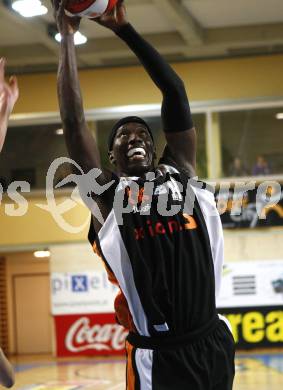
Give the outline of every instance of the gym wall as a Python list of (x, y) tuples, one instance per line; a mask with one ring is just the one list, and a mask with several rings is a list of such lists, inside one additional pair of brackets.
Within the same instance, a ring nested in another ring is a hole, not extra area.
[[(175, 68), (184, 80), (187, 86), (191, 101), (228, 100), (255, 99), (259, 97), (283, 97), (283, 55), (268, 56), (193, 62), (175, 64)], [(5, 205), (12, 203), (11, 199), (4, 197), (1, 204), (0, 215), (1, 234), (0, 239), (0, 252), (4, 252), (33, 249), (62, 245), (78, 244), (85, 243), (87, 238), (87, 227), (75, 234), (67, 233), (56, 224), (50, 213), (38, 207), (38, 204), (46, 204), (45, 194), (22, 194), (28, 201), (26, 215), (19, 217), (11, 217), (6, 214)], [(160, 103), (161, 98), (160, 94), (140, 67), (128, 67), (126, 68), (117, 68), (86, 70), (80, 72), (85, 108), (89, 109), (134, 104)], [(283, 228), (271, 228), (270, 229), (230, 230), (225, 230), (225, 261), (235, 261), (278, 260), (283, 259)], [(57, 112), (58, 108), (56, 92), (56, 74), (44, 74), (20, 75), (19, 80), (21, 91), (21, 97), (16, 107), (15, 114)], [(70, 256), (70, 250), (62, 251), (62, 258), (51, 263), (52, 272), (63, 272), (74, 269), (78, 269), (78, 261), (76, 256)], [(64, 216), (71, 225), (78, 226), (89, 221), (89, 211), (82, 205), (77, 205)], [(56, 196), (57, 203), (67, 200), (67, 196), (62, 193)], [(18, 271), (8, 270), (10, 276), (14, 273), (22, 273), (20, 264)], [(14, 341), (10, 341), (10, 351), (16, 351)], [(10, 326), (14, 326), (14, 321), (11, 317)], [(86, 266), (91, 267), (90, 261)], [(12, 328), (9, 333), (14, 333)]]

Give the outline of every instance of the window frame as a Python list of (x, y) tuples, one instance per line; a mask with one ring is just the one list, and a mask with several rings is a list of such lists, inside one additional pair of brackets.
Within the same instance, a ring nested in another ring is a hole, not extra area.
[[(213, 170), (209, 170), (209, 164), (214, 165), (210, 158), (215, 154), (215, 146), (207, 140), (213, 139), (213, 122), (212, 118), (214, 114), (230, 111), (243, 111), (273, 108), (283, 109), (283, 97), (261, 97), (250, 99), (239, 99), (203, 101), (190, 102), (192, 114), (205, 114), (206, 124), (205, 132), (206, 140), (207, 166), (208, 177), (204, 179), (210, 180), (225, 181), (231, 178), (226, 177), (222, 177)], [(134, 115), (151, 117), (160, 116), (161, 104), (140, 104), (138, 105), (129, 105), (86, 110), (85, 114), (87, 122), (95, 122), (105, 120), (118, 119), (123, 116), (128, 115)], [(61, 122), (59, 112), (45, 112), (40, 113), (14, 114), (10, 117), (9, 127), (17, 127), (29, 125), (56, 124), (60, 126)], [(264, 181), (276, 179), (283, 180), (283, 175), (276, 175), (264, 176)], [(255, 179), (255, 176), (246, 176), (248, 177), (233, 178), (234, 181)], [(221, 162), (221, 154), (217, 163), (219, 167), (219, 161)], [(256, 180), (259, 181), (263, 178), (256, 177)], [(44, 191), (39, 190), (35, 190), (36, 193)]]

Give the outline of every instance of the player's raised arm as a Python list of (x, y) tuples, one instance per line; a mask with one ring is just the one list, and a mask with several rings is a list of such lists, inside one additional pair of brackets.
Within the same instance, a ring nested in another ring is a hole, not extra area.
[(15, 381), (14, 377), (14, 373), (13, 369), (11, 365), (5, 356), (0, 346), (0, 385), (9, 388), (13, 386)]
[(1, 152), (4, 142), (6, 135), (8, 124), (9, 117), (18, 98), (19, 94), (18, 86), (16, 77), (11, 77), (8, 83), (5, 82), (5, 61), (2, 57), (0, 60), (0, 152)]
[(196, 155), (196, 135), (192, 120), (189, 103), (185, 87), (183, 82), (173, 69), (155, 49), (136, 32), (132, 25), (127, 22), (126, 15), (126, 10), (123, 1), (119, 1), (115, 9), (112, 13), (104, 15), (96, 21), (114, 31), (129, 47), (136, 55), (153, 81), (160, 90), (163, 96), (162, 109), (162, 116), (163, 126), (167, 141), (167, 145), (164, 154), (164, 158), (174, 160), (179, 167), (184, 167), (192, 174), (194, 174)]
[[(106, 218), (111, 208), (113, 192), (112, 189), (106, 191), (110, 186), (112, 176), (110, 172), (103, 170), (100, 163), (100, 157), (97, 145), (87, 125), (84, 113), (83, 104), (78, 74), (77, 65), (76, 54), (74, 42), (74, 34), (78, 29), (80, 22), (80, 18), (70, 18), (65, 13), (65, 8), (68, 0), (52, 0), (56, 22), (62, 38), (60, 49), (60, 58), (59, 62), (57, 87), (61, 118), (67, 147), (70, 157), (78, 164), (85, 174), (91, 173), (94, 168), (102, 169), (98, 176), (95, 172), (81, 179), (79, 187), (82, 198), (93, 214), (95, 230), (98, 232), (102, 224), (101, 217)], [(93, 204), (89, 203), (88, 194), (91, 194), (98, 208), (94, 213)], [(97, 189), (94, 180), (100, 187)]]
[(69, 18), (65, 13), (66, 0), (53, 0), (54, 16), (60, 33), (62, 38), (60, 49), (60, 55), (58, 73), (58, 84), (57, 82), (59, 104), (62, 123), (68, 151), (71, 158), (77, 162), (86, 174), (93, 168), (100, 168), (100, 158), (98, 149), (94, 138), (88, 128), (84, 113), (83, 104), (78, 74), (76, 54), (74, 42), (74, 33), (78, 30), (80, 22), (80, 18)]

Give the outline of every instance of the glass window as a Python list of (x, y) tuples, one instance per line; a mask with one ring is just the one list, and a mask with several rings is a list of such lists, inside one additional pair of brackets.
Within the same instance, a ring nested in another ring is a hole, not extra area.
[[(53, 160), (59, 157), (67, 157), (68, 153), (66, 147), (60, 124), (46, 124), (44, 125), (33, 125), (9, 128), (3, 150), (0, 156), (0, 182), (5, 190), (12, 181), (26, 181), (30, 183), (32, 190), (45, 190), (46, 182), (46, 175), (49, 167)], [(199, 177), (204, 178), (207, 176), (207, 168), (205, 138), (205, 114), (193, 115), (194, 122), (197, 129), (198, 137), (197, 171)], [(110, 169), (114, 169), (109, 162), (108, 157), (107, 142), (110, 131), (116, 120), (104, 120), (97, 122), (97, 140), (101, 155), (102, 165)], [(165, 139), (162, 129), (160, 117), (147, 117), (146, 120), (153, 131), (157, 149), (158, 159), (161, 155), (165, 145)], [(64, 164), (57, 170), (54, 182), (55, 185), (64, 178), (71, 172), (71, 168), (68, 164)]]
[(283, 174), (283, 121), (276, 118), (276, 114), (283, 110), (273, 108), (269, 109), (248, 110), (229, 112), (223, 112), (219, 114), (221, 133), (222, 159), (223, 176), (244, 176), (251, 175), (260, 176), (270, 174)]
[[(197, 156), (197, 172), (199, 177), (203, 178), (207, 177), (207, 161), (206, 156), (205, 133), (205, 122), (206, 124), (205, 114), (198, 114), (193, 116), (194, 123), (197, 130), (198, 135)], [(109, 162), (108, 155), (108, 139), (111, 129), (116, 122), (116, 120), (105, 120), (97, 122), (97, 140), (101, 156), (102, 165), (110, 169), (114, 169)], [(165, 144), (165, 140), (164, 135), (162, 130), (161, 117), (149, 117), (145, 119), (146, 121), (151, 128), (154, 136), (156, 145), (158, 158), (160, 158), (164, 149)]]
[[(63, 135), (61, 133), (57, 134), (61, 126), (60, 124), (50, 125), (37, 125), (9, 128), (4, 146), (0, 156), (0, 180), (5, 190), (13, 180), (26, 181), (30, 183), (32, 189), (45, 189), (46, 183), (46, 174), (51, 163), (55, 158), (68, 156)], [(58, 169), (55, 179), (55, 185), (67, 175), (70, 173), (69, 167), (64, 164)]]

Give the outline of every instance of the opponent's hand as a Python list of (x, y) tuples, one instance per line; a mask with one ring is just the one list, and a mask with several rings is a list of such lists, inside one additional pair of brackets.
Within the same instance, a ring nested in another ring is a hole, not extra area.
[(15, 76), (11, 77), (8, 83), (5, 80), (5, 61), (2, 57), (0, 60), (0, 151), (1, 151), (7, 131), (8, 121), (10, 115), (17, 100), (19, 96), (19, 92), (17, 80)]
[(81, 18), (79, 17), (71, 17), (67, 16), (65, 12), (65, 8), (66, 8), (69, 0), (51, 0), (52, 6), (53, 8), (54, 18), (56, 22), (58, 30), (62, 36), (73, 34), (78, 31), (80, 24)]
[(119, 28), (128, 23), (126, 9), (125, 5), (123, 0), (119, 0), (116, 5), (111, 12), (103, 14), (101, 17), (93, 19), (92, 20), (105, 27), (110, 29), (115, 32), (119, 30)]
[(0, 120), (5, 116), (9, 116), (12, 111), (15, 104), (19, 96), (19, 91), (18, 87), (17, 78), (14, 76), (11, 77), (8, 83), (6, 82), (5, 81), (5, 59), (1, 57), (0, 62), (0, 116)]

